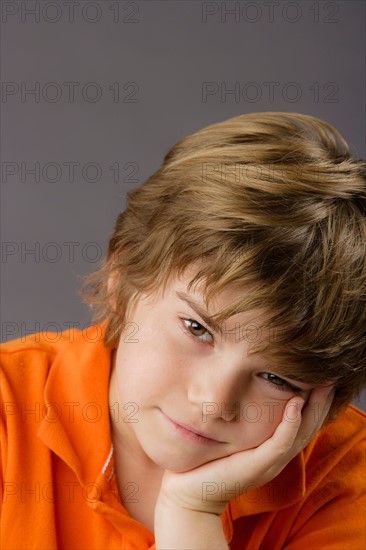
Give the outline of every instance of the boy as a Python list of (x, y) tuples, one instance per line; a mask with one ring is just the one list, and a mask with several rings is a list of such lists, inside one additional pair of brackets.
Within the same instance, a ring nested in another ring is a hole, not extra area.
[(2, 405), (2, 487), (1, 548), (171, 549), (361, 549), (366, 547), (364, 520), (364, 414), (349, 403), (363, 386), (365, 369), (366, 209), (365, 163), (352, 158), (344, 139), (327, 123), (306, 115), (283, 113), (258, 113), (239, 116), (205, 128), (181, 141), (168, 152), (160, 169), (138, 188), (129, 193), (127, 208), (118, 218), (106, 260), (99, 272), (88, 278), (87, 301), (96, 308), (98, 324), (85, 331), (66, 331), (60, 338), (37, 334), (3, 346)]

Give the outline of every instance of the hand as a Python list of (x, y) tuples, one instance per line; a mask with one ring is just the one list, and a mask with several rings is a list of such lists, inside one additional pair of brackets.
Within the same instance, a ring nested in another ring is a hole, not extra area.
[[(313, 389), (306, 405), (300, 413), (305, 401), (300, 397), (291, 398), (286, 405), (282, 420), (271, 437), (254, 449), (246, 450), (212, 461), (192, 470), (181, 473), (166, 471), (164, 475), (158, 500), (158, 509), (165, 509), (170, 506), (187, 510), (217, 514), (223, 513), (227, 502), (231, 499), (239, 481), (241, 488), (253, 483), (258, 487), (275, 478), (295, 456), (300, 453), (320, 429), (329, 411), (334, 395), (334, 387), (327, 386)], [(217, 487), (225, 487), (225, 491), (218, 491), (203, 498), (204, 482), (213, 484)]]

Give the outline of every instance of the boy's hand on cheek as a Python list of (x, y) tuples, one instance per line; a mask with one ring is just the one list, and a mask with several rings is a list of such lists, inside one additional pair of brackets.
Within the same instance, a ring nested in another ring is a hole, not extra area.
[[(223, 513), (227, 502), (237, 493), (238, 482), (240, 487), (253, 486), (259, 487), (276, 477), (291, 460), (306, 446), (321, 427), (329, 411), (335, 390), (331, 386), (316, 388), (312, 391), (305, 406), (303, 399), (298, 396), (290, 399), (286, 405), (282, 420), (272, 436), (259, 446), (253, 449), (243, 451), (212, 461), (192, 470), (183, 473), (165, 472), (156, 508), (156, 516), (168, 508), (191, 510), (197, 512), (205, 512), (218, 515)], [(207, 487), (217, 489), (207, 491)]]

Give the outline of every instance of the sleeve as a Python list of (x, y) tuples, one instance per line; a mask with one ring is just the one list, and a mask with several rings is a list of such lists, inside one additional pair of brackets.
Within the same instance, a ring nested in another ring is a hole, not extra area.
[(0, 520), (1, 516), (2, 508), (7, 489), (6, 485), (4, 482), (4, 471), (6, 466), (5, 462), (7, 454), (7, 438), (5, 420), (6, 407), (7, 405), (6, 400), (4, 397), (3, 393), (5, 382), (4, 374), (0, 364), (0, 405), (1, 409), (0, 422)]
[(313, 487), (306, 501), (300, 510), (282, 550), (366, 550), (366, 498), (365, 494), (366, 476), (366, 451), (365, 440), (361, 440), (345, 454), (342, 458), (321, 480), (317, 485)]

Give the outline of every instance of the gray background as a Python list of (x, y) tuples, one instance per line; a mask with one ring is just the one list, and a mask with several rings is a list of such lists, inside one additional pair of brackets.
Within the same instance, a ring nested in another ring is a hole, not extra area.
[(3, 342), (29, 332), (66, 330), (70, 324), (82, 328), (90, 323), (89, 309), (79, 300), (80, 276), (95, 270), (106, 248), (117, 214), (124, 208), (126, 191), (145, 180), (160, 164), (168, 148), (180, 138), (205, 126), (242, 113), (262, 111), (286, 111), (316, 115), (334, 125), (351, 145), (357, 156), (365, 156), (365, 3), (361, 1), (316, 2), (308, 1), (287, 2), (113, 1), (84, 2), (80, 0), (72, 4), (61, 1), (1, 2), (2, 141), (1, 208), (2, 263), (1, 296), (1, 329)]

